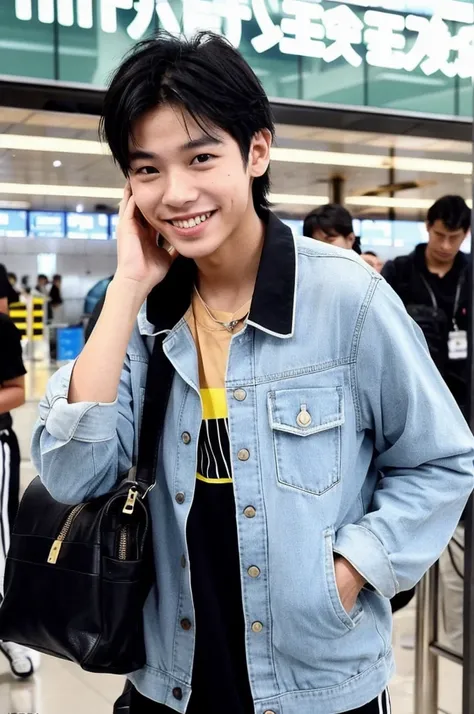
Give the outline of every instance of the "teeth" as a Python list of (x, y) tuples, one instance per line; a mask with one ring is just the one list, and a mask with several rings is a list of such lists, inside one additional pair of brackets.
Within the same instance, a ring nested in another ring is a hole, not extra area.
[(179, 228), (192, 228), (204, 222), (211, 216), (212, 212), (208, 212), (210, 213), (200, 215), (190, 219), (183, 221), (171, 221), (172, 225)]

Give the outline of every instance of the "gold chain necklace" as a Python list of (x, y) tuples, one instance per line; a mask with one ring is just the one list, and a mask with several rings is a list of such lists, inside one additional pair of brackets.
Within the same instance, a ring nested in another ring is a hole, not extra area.
[(234, 331), (238, 324), (245, 321), (249, 315), (250, 310), (242, 317), (238, 319), (229, 321), (230, 322), (221, 321), (214, 317), (209, 307), (204, 300), (200, 294), (196, 286), (194, 286), (196, 294), (204, 308), (206, 312), (213, 322), (219, 325), (224, 328), (231, 333)]

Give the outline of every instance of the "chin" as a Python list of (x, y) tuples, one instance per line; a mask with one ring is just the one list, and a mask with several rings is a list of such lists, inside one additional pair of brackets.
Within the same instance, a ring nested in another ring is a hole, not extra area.
[(203, 238), (202, 239), (173, 241), (173, 245), (180, 255), (187, 258), (195, 260), (203, 259), (212, 256), (224, 243), (223, 239), (216, 240), (209, 237)]

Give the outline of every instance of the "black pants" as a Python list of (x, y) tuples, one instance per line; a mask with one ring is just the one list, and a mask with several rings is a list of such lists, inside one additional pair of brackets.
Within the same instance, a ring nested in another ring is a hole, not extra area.
[(3, 592), (3, 580), (6, 558), (10, 543), (10, 532), (18, 509), (20, 476), (20, 452), (17, 438), (12, 428), (0, 430), (0, 579)]
[[(143, 696), (127, 681), (124, 692), (120, 698), (116, 702), (113, 710), (114, 714), (162, 714), (171, 711)], [(391, 709), (388, 689), (371, 702), (357, 709), (348, 710), (345, 714), (391, 714)], [(225, 710), (225, 703), (221, 709)]]

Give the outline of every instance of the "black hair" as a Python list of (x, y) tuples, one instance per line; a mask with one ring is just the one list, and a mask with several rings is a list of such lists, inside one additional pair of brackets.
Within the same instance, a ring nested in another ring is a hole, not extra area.
[(378, 255), (374, 252), (370, 250), (366, 250), (368, 251), (363, 251), (362, 255), (369, 255), (378, 258)]
[(53, 281), (60, 280), (62, 280), (62, 276), (59, 274), (55, 274), (53, 277)]
[(49, 282), (49, 281), (48, 277), (44, 274), (38, 274), (37, 278), (38, 282), (40, 279), (43, 279)]
[[(100, 125), (100, 137), (107, 141), (115, 161), (127, 177), (129, 170), (129, 141), (133, 136), (134, 123), (147, 112), (162, 104), (174, 105), (189, 114), (207, 136), (212, 137), (213, 127), (221, 129), (233, 137), (239, 146), (243, 160), (246, 166), (252, 139), (257, 132), (263, 129), (270, 130), (273, 139), (275, 130), (269, 101), (259, 80), (242, 56), (225, 38), (210, 32), (200, 32), (191, 39), (178, 38), (165, 32), (160, 32), (155, 36), (137, 43), (127, 55), (113, 76), (105, 97)], [(255, 209), (260, 215), (269, 205), (268, 194), (270, 186), (269, 169), (264, 175), (253, 180), (252, 190)]]
[(439, 219), (446, 227), (450, 231), (462, 230), (467, 233), (471, 225), (471, 210), (461, 196), (457, 195), (446, 195), (437, 200), (430, 208), (427, 215), (427, 222), (430, 227)]
[(303, 231), (304, 236), (312, 238), (315, 230), (319, 229), (329, 236), (341, 235), (346, 238), (353, 232), (353, 228), (352, 217), (348, 210), (338, 204), (326, 204), (311, 211), (304, 220)]

